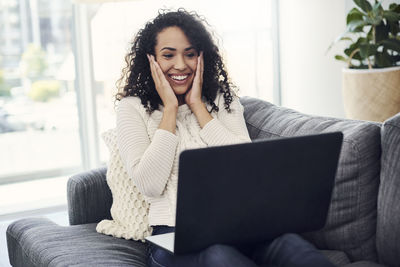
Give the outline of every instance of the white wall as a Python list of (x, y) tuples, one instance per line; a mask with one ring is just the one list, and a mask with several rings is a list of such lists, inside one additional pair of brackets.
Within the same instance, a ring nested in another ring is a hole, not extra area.
[(334, 55), (341, 52), (340, 46), (325, 54), (326, 50), (334, 39), (345, 30), (346, 11), (349, 7), (348, 0), (279, 0), (280, 46), (280, 61), (281, 89), (282, 105), (309, 114), (338, 117), (345, 117), (344, 112), (341, 89), (342, 70), (344, 64), (335, 60)]

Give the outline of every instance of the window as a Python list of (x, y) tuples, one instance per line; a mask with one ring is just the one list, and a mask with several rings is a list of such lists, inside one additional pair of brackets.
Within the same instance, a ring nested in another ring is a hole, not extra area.
[(35, 172), (41, 177), (56, 175), (81, 168), (81, 159), (76, 98), (76, 91), (74, 85), (74, 65), (72, 45), (72, 7), (69, 0), (58, 1), (44, 0), (31, 1), (15, 0), (4, 1), (1, 9), (0, 24), (4, 30), (0, 32), (0, 49), (1, 53), (0, 64), (0, 148), (0, 183), (13, 182), (23, 179), (35, 178)]

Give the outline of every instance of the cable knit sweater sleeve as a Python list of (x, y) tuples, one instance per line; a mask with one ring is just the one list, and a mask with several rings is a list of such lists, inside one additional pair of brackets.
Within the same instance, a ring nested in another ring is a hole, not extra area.
[(168, 179), (170, 175), (178, 142), (178, 137), (172, 133), (168, 131), (160, 129), (156, 130), (152, 139), (150, 140), (146, 125), (142, 116), (135, 106), (136, 102), (131, 99), (122, 99), (118, 105), (117, 116), (117, 134), (118, 146), (122, 160), (127, 169), (128, 175), (133, 179), (135, 184), (141, 193), (148, 197), (158, 197), (163, 193)]
[(251, 140), (248, 133), (243, 114), (244, 109), (240, 102), (238, 97), (233, 96), (233, 100), (230, 106), (231, 110), (230, 114), (225, 108), (224, 103), (224, 99), (221, 94), (217, 96), (216, 103), (219, 107), (219, 111), (216, 116), (203, 127), (200, 132), (200, 136), (207, 145), (212, 146), (225, 145), (239, 143), (251, 142)]

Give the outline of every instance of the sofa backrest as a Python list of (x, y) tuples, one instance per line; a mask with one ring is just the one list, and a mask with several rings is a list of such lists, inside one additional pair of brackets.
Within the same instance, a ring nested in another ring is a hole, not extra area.
[(380, 124), (367, 122), (321, 117), (303, 114), (287, 108), (279, 107), (258, 99), (247, 97), (242, 97), (241, 102), (244, 107), (244, 115), (250, 136), (253, 140), (278, 138), (337, 131), (343, 132), (344, 140), (341, 153), (329, 212), (326, 225), (322, 230), (311, 233), (305, 233), (304, 237), (314, 243), (318, 248), (344, 251), (352, 261), (367, 260), (377, 261), (376, 242), (376, 218), (377, 198), (379, 185), (381, 148), (380, 143)]
[(377, 237), (377, 248), (380, 262), (389, 266), (400, 266), (400, 114), (398, 114), (384, 122), (381, 133), (382, 139), (382, 155), (381, 178), (381, 183), (379, 191), (378, 204)]

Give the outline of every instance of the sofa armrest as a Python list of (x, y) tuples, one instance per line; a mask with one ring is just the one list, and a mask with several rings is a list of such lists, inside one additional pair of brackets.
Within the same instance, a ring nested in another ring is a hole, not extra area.
[(73, 225), (99, 222), (103, 219), (111, 219), (110, 209), (112, 204), (112, 195), (106, 181), (106, 167), (80, 173), (68, 179), (67, 188), (68, 212), (70, 225)]
[(380, 262), (386, 265), (391, 266), (398, 265), (400, 261), (400, 217), (399, 213), (400, 209), (400, 138), (400, 112), (398, 114), (385, 121), (382, 128), (382, 149), (381, 172), (381, 183), (379, 191), (378, 202), (377, 238), (377, 246)]

